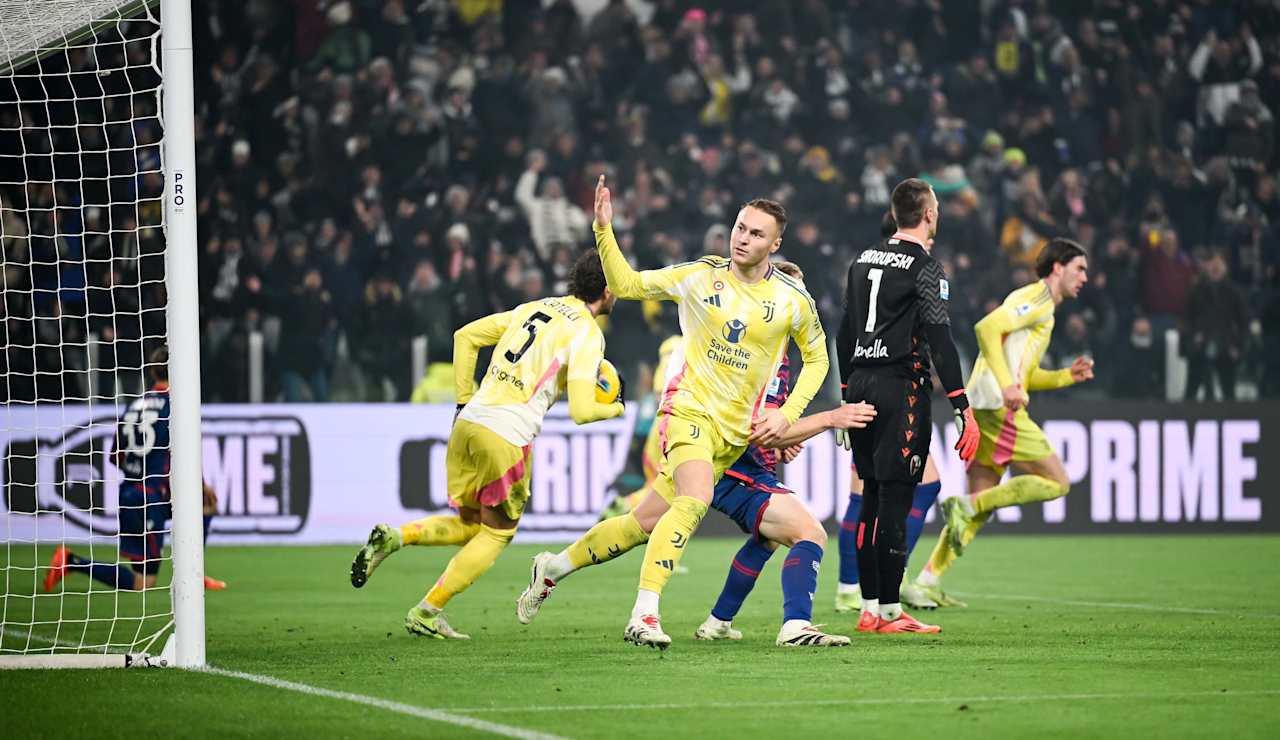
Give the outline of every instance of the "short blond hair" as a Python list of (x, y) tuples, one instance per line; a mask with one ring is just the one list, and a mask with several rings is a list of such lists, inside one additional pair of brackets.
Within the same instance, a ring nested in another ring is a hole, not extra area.
[(796, 264), (790, 261), (784, 260), (777, 260), (772, 263), (776, 269), (802, 282), (804, 281), (804, 274), (801, 268)]

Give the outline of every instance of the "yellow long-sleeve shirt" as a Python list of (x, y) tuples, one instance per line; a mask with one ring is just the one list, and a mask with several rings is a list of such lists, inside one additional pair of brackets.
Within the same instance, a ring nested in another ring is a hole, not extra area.
[(788, 338), (794, 338), (805, 363), (782, 411), (793, 424), (802, 414), (824, 380), (829, 364), (825, 336), (814, 302), (799, 282), (771, 268), (764, 279), (749, 285), (734, 277), (728, 259), (711, 256), (659, 270), (635, 271), (627, 263), (618, 246), (611, 227), (596, 225), (594, 231), (608, 285), (615, 295), (624, 299), (660, 299), (677, 301), (682, 340), (669, 362), (662, 402), (664, 411), (686, 410), (708, 417), (718, 428), (721, 438), (731, 445), (746, 445), (753, 418), (763, 410), (765, 392), (786, 351)]
[[(584, 303), (573, 296), (546, 298), (471, 322), (454, 333), (454, 377), (457, 402), (467, 404), (458, 417), (483, 425), (518, 447), (529, 444), (538, 433), (545, 413), (563, 391), (568, 391), (570, 416), (579, 424), (620, 416), (623, 410), (622, 403), (602, 404), (595, 401), (595, 385), (605, 346), (603, 334)], [(477, 391), (473, 380), (480, 347), (496, 345), (487, 371)]]
[(1038, 366), (1049, 343), (1054, 324), (1055, 303), (1046, 283), (1038, 281), (1011, 292), (1002, 304), (974, 326), (980, 351), (968, 385), (968, 397), (974, 408), (991, 410), (1003, 407), (1003, 388), (1015, 384), (1026, 390), (1051, 390), (1073, 384), (1069, 368), (1054, 371), (1044, 370)]

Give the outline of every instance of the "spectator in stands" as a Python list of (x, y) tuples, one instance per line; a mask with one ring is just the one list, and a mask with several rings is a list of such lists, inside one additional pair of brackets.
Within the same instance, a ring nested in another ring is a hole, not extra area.
[(1215, 375), (1223, 400), (1234, 401), (1236, 397), (1237, 366), (1241, 359), (1247, 334), (1248, 315), (1238, 288), (1227, 280), (1228, 269), (1225, 257), (1215, 250), (1203, 263), (1200, 279), (1191, 290), (1186, 303), (1186, 355), (1188, 364), (1185, 400), (1197, 400), (1202, 388), (1207, 399), (1219, 398), (1214, 386)]

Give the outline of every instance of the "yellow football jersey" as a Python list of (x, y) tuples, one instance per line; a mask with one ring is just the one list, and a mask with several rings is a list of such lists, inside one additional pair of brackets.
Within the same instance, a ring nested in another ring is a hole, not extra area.
[(974, 366), (967, 390), (971, 405), (978, 409), (993, 410), (1003, 407), (1003, 388), (1015, 383), (1025, 390), (1037, 390), (1070, 384), (1069, 369), (1050, 372), (1040, 370), (1039, 365), (1049, 344), (1053, 327), (1056, 304), (1046, 283), (1041, 280), (1018, 289), (1009, 294), (1001, 306), (994, 310), (975, 327), (981, 353)]
[[(467, 404), (458, 417), (486, 427), (516, 446), (528, 445), (539, 432), (546, 412), (572, 380), (587, 380), (594, 386), (605, 343), (602, 332), (585, 304), (574, 296), (548, 297), (523, 304), (510, 311), (494, 314), (466, 325), (455, 336), (455, 383), (458, 402)], [(474, 375), (479, 346), (495, 345), (491, 361), (477, 391), (474, 386)], [(601, 405), (596, 417), (605, 418), (617, 415), (606, 410), (620, 404)]]
[(824, 380), (829, 364), (825, 336), (814, 302), (799, 282), (771, 267), (765, 278), (751, 285), (740, 282), (730, 270), (730, 259), (712, 256), (658, 270), (633, 271), (621, 253), (610, 226), (595, 228), (596, 239), (610, 289), (622, 299), (661, 299), (677, 301), (682, 340), (669, 358), (665, 374), (667, 380), (661, 401), (663, 411), (683, 410), (715, 420), (722, 440), (733, 446), (745, 446), (753, 418), (762, 410), (766, 391), (786, 351), (788, 338), (794, 338), (805, 362), (796, 385), (782, 411), (793, 424), (800, 416)]

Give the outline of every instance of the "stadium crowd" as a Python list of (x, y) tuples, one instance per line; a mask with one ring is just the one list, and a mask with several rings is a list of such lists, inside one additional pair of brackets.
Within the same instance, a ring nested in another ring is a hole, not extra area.
[[(1187, 365), (1187, 397), (1234, 396), (1239, 380), (1255, 382), (1261, 395), (1280, 396), (1280, 195), (1273, 101), (1280, 101), (1280, 9), (1265, 0), (780, 0), (681, 2), (444, 0), (196, 1), (195, 23), (200, 289), (205, 399), (245, 401), (249, 334), (261, 330), (267, 338), (268, 400), (408, 399), (411, 338), (425, 334), (430, 361), (449, 362), (452, 331), (469, 320), (562, 290), (575, 253), (590, 245), (591, 190), (598, 172), (609, 174), (620, 244), (639, 268), (657, 267), (724, 250), (737, 205), (756, 195), (780, 199), (792, 214), (780, 255), (799, 264), (825, 318), (839, 315), (846, 266), (856, 252), (876, 239), (893, 184), (910, 175), (930, 180), (944, 205), (936, 249), (951, 277), (953, 333), (972, 359), (976, 344), (970, 326), (1013, 288), (1031, 281), (1034, 255), (1052, 236), (1072, 236), (1091, 252), (1090, 284), (1058, 317), (1050, 362), (1059, 367), (1081, 352), (1097, 355), (1100, 383), (1063, 392), (1127, 398), (1164, 398), (1165, 330), (1177, 328)], [(626, 370), (648, 361), (674, 326), (669, 307), (621, 304), (611, 320), (608, 354)], [(6, 270), (19, 270), (14, 245), (6, 245)], [(113, 271), (90, 270), (90, 290)]]

